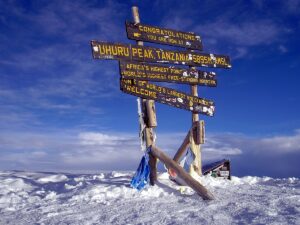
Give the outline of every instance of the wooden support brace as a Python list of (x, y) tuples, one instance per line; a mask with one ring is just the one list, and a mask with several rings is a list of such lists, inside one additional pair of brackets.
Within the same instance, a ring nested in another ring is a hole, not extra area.
[(185, 138), (183, 142), (177, 151), (174, 157), (173, 156), (173, 160), (176, 162), (179, 162), (180, 158), (182, 157), (186, 150), (189, 144), (189, 141), (190, 137), (189, 139), (190, 133), (189, 135), (190, 131), (189, 131)]
[(196, 145), (203, 144), (204, 142), (204, 122), (202, 119), (201, 121), (197, 121), (193, 123), (192, 127), (187, 134), (183, 142), (177, 151), (173, 158), (174, 161), (179, 162), (180, 159), (183, 155), (190, 144), (190, 135), (191, 131), (193, 135), (193, 139), (195, 140)]
[(176, 173), (178, 177), (179, 177), (189, 186), (199, 195), (205, 200), (212, 200), (215, 198), (214, 197), (211, 192), (210, 192), (202, 185), (197, 181), (189, 174), (176, 162), (170, 158), (163, 152), (161, 150), (154, 146), (152, 146), (150, 154), (162, 161), (168, 168), (172, 168)]

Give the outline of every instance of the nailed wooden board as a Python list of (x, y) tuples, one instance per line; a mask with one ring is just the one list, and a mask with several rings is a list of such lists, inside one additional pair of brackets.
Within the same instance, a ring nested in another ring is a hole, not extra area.
[(186, 32), (178, 31), (171, 29), (161, 28), (156, 26), (152, 26), (139, 23), (136, 24), (131, 22), (126, 22), (126, 28), (127, 36), (129, 39), (142, 41), (169, 45), (182, 47), (192, 49), (199, 50), (203, 50), (202, 42), (199, 35), (197, 35), (191, 32)]
[(174, 89), (163, 87), (144, 81), (131, 79), (131, 80), (124, 79), (120, 79), (120, 88), (123, 92), (140, 97), (147, 99), (151, 99), (157, 102), (165, 104), (197, 113), (199, 113), (213, 117), (215, 108), (213, 101), (202, 98), (197, 97), (183, 93)]
[(216, 75), (214, 72), (206, 72), (190, 68), (186, 69), (181, 68), (172, 66), (165, 66), (154, 64), (141, 63), (132, 61), (120, 61), (120, 73), (124, 79), (134, 79), (151, 81), (160, 82), (167, 82), (187, 84), (194, 84), (204, 86), (216, 87), (217, 84)]
[(212, 67), (223, 68), (231, 68), (230, 60), (228, 56), (212, 54), (191, 52), (187, 51), (179, 51), (165, 50), (158, 48), (126, 44), (122, 44), (105, 42), (95, 41), (91, 41), (92, 53), (94, 59), (112, 59), (134, 61), (150, 62), (159, 63), (178, 64), (194, 66)]

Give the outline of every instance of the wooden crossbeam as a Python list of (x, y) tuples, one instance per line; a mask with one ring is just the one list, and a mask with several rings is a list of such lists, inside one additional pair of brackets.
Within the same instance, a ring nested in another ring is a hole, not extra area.
[(173, 169), (177, 175), (179, 177), (189, 186), (200, 196), (205, 200), (213, 200), (214, 198), (213, 194), (189, 174), (175, 161), (170, 158), (162, 151), (156, 147), (152, 145), (150, 155), (152, 155), (157, 158), (161, 161), (169, 168)]

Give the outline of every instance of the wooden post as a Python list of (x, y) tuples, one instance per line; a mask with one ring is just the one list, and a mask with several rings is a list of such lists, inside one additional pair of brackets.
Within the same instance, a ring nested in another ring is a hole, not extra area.
[(153, 127), (157, 127), (156, 113), (155, 109), (155, 105), (154, 100), (146, 100), (146, 108), (148, 117), (148, 121), (147, 122), (148, 126), (152, 128)]
[(204, 121), (197, 121), (199, 122), (194, 122), (191, 128), (187, 134), (183, 142), (177, 151), (173, 158), (174, 161), (178, 162), (185, 152), (187, 148), (190, 144), (190, 138), (192, 133), (194, 141), (192, 142), (194, 142), (199, 145), (204, 143)]
[[(143, 111), (144, 119), (146, 126), (145, 130), (146, 146), (148, 147), (154, 145), (154, 132), (153, 127), (157, 126), (155, 109), (155, 105), (153, 100), (150, 100), (142, 99), (141, 104), (142, 102), (142, 107), (141, 107)], [(150, 174), (150, 185), (154, 185), (157, 180), (157, 159), (155, 156), (151, 155), (149, 156)], [(132, 8), (132, 12), (134, 23), (140, 23), (140, 18), (139, 16), (138, 7), (133, 6)], [(143, 46), (143, 42), (141, 41), (137, 41), (137, 44)]]
[[(193, 132), (190, 132), (191, 136), (190, 137), (190, 147), (195, 156), (195, 159), (190, 168), (190, 174), (192, 174), (194, 172), (201, 176), (202, 174), (202, 164), (201, 159), (200, 144), (196, 144), (194, 138)], [(191, 94), (194, 96), (198, 96), (198, 94), (197, 85), (191, 85)], [(199, 121), (199, 114), (197, 113), (192, 113), (192, 125), (193, 123)], [(190, 68), (194, 69), (196, 68), (192, 67)], [(192, 130), (194, 130), (193, 128)]]
[(179, 162), (180, 159), (186, 150), (189, 144), (190, 138), (189, 139), (190, 135), (190, 131), (189, 131), (186, 136), (183, 142), (177, 151), (173, 158), (173, 159), (175, 162)]
[(161, 150), (154, 146), (152, 146), (150, 155), (152, 155), (156, 157), (164, 163), (168, 168), (172, 168), (175, 172), (178, 177), (182, 179), (185, 183), (198, 193), (204, 200), (213, 200), (214, 198), (212, 194), (202, 185), (190, 175), (176, 162), (170, 158), (163, 152)]

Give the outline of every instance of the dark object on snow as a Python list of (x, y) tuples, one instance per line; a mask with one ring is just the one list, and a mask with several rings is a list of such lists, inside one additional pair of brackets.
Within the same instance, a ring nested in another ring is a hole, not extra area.
[(225, 159), (212, 163), (203, 166), (202, 169), (204, 175), (211, 174), (211, 176), (216, 177), (222, 177), (230, 180), (231, 178), (230, 161), (226, 159)]

